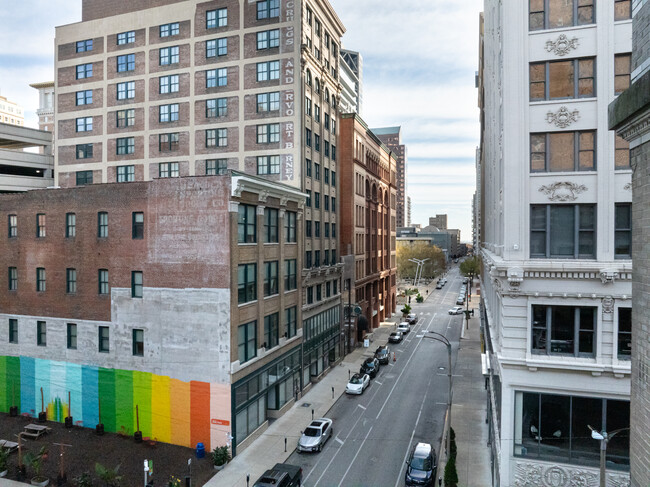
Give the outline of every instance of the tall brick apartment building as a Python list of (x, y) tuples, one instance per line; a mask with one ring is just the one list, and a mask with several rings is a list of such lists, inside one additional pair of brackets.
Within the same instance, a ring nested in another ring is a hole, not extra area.
[(406, 147), (402, 142), (400, 125), (393, 127), (387, 127), (370, 129), (395, 155), (397, 160), (396, 169), (396, 188), (397, 192), (396, 211), (396, 217), (397, 227), (402, 227), (407, 226), (407, 221), (406, 217), (407, 209), (406, 203), (407, 181), (406, 169), (407, 163), (407, 152)]
[[(341, 152), (340, 162), (341, 190), (344, 194), (353, 196), (342, 201), (340, 218), (341, 226), (341, 250), (343, 255), (354, 255), (354, 296), (350, 299), (360, 306), (371, 330), (375, 328), (395, 311), (396, 307), (396, 156), (368, 127), (357, 113), (341, 114), (340, 140)], [(361, 340), (364, 329), (357, 327), (355, 340)]]

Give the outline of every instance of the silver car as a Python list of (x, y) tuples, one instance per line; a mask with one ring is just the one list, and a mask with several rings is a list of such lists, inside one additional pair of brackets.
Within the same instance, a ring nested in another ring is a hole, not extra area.
[(332, 420), (328, 418), (321, 418), (312, 421), (309, 425), (303, 432), (298, 442), (297, 449), (298, 452), (311, 452), (316, 451), (320, 452), (324, 444), (332, 436)]

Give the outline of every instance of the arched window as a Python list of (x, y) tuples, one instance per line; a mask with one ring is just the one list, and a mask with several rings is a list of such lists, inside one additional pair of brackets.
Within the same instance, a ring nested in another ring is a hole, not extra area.
[(309, 86), (313, 85), (312, 84), (312, 78), (311, 71), (308, 69), (306, 72), (306, 84)]

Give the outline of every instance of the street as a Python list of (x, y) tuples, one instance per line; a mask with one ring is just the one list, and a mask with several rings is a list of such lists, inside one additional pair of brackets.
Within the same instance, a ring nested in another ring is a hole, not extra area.
[[(391, 351), (396, 353), (396, 360), (382, 366), (378, 375), (362, 396), (342, 396), (328, 412), (328, 417), (333, 419), (333, 435), (321, 453), (293, 453), (287, 462), (303, 467), (303, 484), (309, 486), (399, 486), (404, 484), (404, 471), (408, 453), (415, 443), (424, 442), (432, 444), (437, 454), (443, 433), (448, 387), (447, 365), (448, 361), (447, 348), (441, 343), (424, 337), (424, 331), (431, 330), (446, 336), (452, 344), (452, 365), (455, 360), (464, 315), (448, 315), (447, 310), (454, 306), (461, 282), (457, 267), (453, 266), (447, 276), (448, 282), (441, 290), (433, 290), (423, 304), (418, 304), (412, 299), (412, 307), (419, 319), (401, 344), (389, 344)], [(371, 356), (377, 347), (385, 343), (371, 343), (366, 355)]]

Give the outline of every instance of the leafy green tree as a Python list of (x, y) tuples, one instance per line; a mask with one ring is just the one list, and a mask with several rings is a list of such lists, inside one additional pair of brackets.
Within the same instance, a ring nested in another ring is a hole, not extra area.
[(472, 277), (480, 275), (482, 264), (481, 259), (476, 256), (465, 259), (460, 265), (459, 268), (461, 273), (465, 276), (472, 276)]
[(412, 259), (422, 260), (429, 259), (424, 262), (421, 277), (427, 279), (432, 279), (444, 271), (446, 266), (444, 254), (440, 248), (425, 242), (416, 242), (412, 244), (407, 242), (398, 242), (397, 247), (397, 273), (399, 279), (414, 279), (417, 269), (417, 264), (409, 260)]

